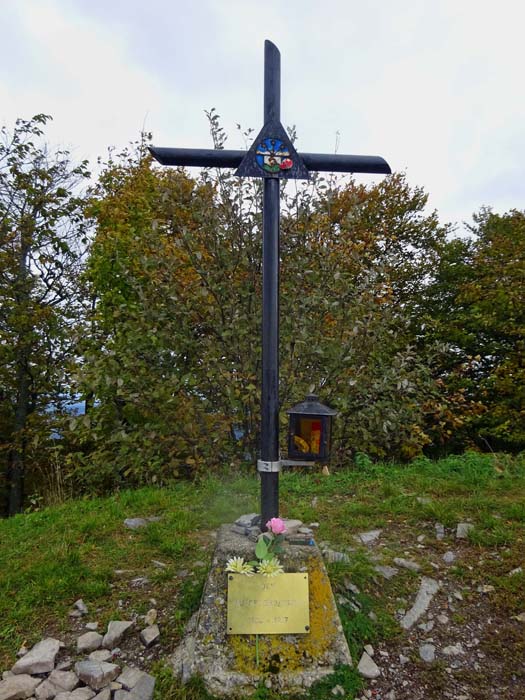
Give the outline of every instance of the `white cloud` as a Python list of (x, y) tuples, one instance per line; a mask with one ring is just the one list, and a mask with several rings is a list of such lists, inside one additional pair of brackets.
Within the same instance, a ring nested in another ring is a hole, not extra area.
[(262, 114), (263, 41), (269, 37), (282, 50), (282, 111), (284, 124), (297, 124), (300, 150), (333, 151), (336, 131), (340, 131), (340, 152), (384, 155), (395, 169), (406, 169), (410, 181), (428, 189), (431, 207), (437, 207), (443, 219), (467, 219), (481, 204), (491, 204), (498, 210), (525, 205), (525, 166), (522, 155), (525, 94), (522, 90), (522, 30), (525, 18), (525, 5), (519, 0), (501, 0), (497, 5), (487, 0), (395, 0), (328, 0), (322, 4), (316, 0), (151, 0), (146, 4), (141, 0), (4, 0), (5, 39), (0, 49), (0, 120), (6, 122), (38, 112), (49, 112), (56, 118), (49, 136), (53, 141), (73, 146), (78, 157), (102, 155), (109, 144), (120, 146), (137, 137), (144, 124), (159, 145), (198, 147), (210, 145), (203, 109), (215, 106), (232, 135), (230, 147), (242, 147), (234, 124), (261, 128)]

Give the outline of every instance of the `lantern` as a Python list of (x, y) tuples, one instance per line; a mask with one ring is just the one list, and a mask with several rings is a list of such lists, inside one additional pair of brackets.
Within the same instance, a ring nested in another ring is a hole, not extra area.
[(332, 420), (333, 416), (338, 415), (336, 411), (319, 402), (316, 395), (310, 394), (300, 403), (287, 410), (289, 417), (288, 448), (288, 456), (289, 460), (325, 462), (329, 459), (331, 444)]

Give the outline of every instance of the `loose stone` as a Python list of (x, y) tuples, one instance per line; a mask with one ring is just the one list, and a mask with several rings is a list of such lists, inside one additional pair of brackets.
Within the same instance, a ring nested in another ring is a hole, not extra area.
[(93, 661), (100, 662), (105, 662), (110, 660), (113, 656), (112, 651), (105, 649), (99, 649), (99, 650), (91, 652), (88, 657), (88, 659)]
[(435, 523), (435, 525), (436, 539), (441, 540), (443, 540), (445, 536), (445, 529), (443, 524), (438, 522), (439, 523)]
[(368, 644), (364, 646), (364, 651), (371, 657), (375, 656), (374, 655), (374, 650), (372, 646), (373, 645)]
[(450, 564), (454, 562), (456, 558), (456, 554), (455, 553), (451, 551), (447, 551), (443, 556), (443, 560), (446, 564)]
[(149, 610), (145, 616), (144, 620), (147, 626), (150, 626), (155, 624), (157, 620), (157, 610), (153, 608)]
[(474, 528), (474, 525), (470, 523), (458, 523), (456, 530), (456, 539), (465, 539), (468, 537), (468, 533)]
[(429, 663), (433, 662), (435, 658), (435, 646), (431, 644), (423, 644), (419, 649), (419, 654), (421, 659), (426, 662)]
[(98, 628), (98, 622), (89, 622), (84, 626), (90, 631), (96, 631)]
[(286, 527), (285, 535), (291, 535), (297, 534), (298, 529), (303, 525), (302, 521), (295, 519), (284, 519), (285, 529)]
[(97, 694), (93, 700), (111, 700), (111, 692), (110, 688), (105, 688)]
[(134, 622), (130, 621), (110, 621), (107, 632), (104, 636), (102, 643), (103, 647), (107, 649), (112, 649), (117, 646), (124, 637), (134, 626)]
[(324, 557), (328, 563), (335, 563), (340, 562), (349, 563), (350, 560), (347, 554), (339, 552), (330, 549), (326, 549), (322, 552)]
[(106, 686), (118, 676), (120, 672), (120, 668), (115, 664), (104, 662), (97, 662), (88, 660), (78, 662), (75, 666), (75, 670), (78, 676), (82, 681), (95, 690), (99, 690)]
[(128, 529), (137, 530), (144, 527), (148, 524), (147, 520), (143, 518), (129, 518), (124, 520), (124, 526), (128, 528)]
[(41, 678), (33, 678), (28, 674), (18, 674), (10, 677), (0, 682), (0, 700), (16, 700), (31, 697), (35, 690), (41, 682)]
[(103, 637), (98, 633), (94, 631), (91, 631), (84, 634), (77, 639), (77, 651), (80, 653), (86, 653), (94, 651), (100, 648), (102, 643)]
[(399, 573), (398, 569), (394, 567), (386, 565), (375, 565), (374, 570), (386, 579), (389, 580)]
[(54, 669), (55, 659), (60, 647), (60, 641), (52, 638), (47, 638), (38, 643), (12, 667), (11, 671), (15, 674), (29, 674), (31, 675), (50, 672)]
[(426, 612), (434, 596), (440, 588), (439, 583), (433, 579), (425, 577), (423, 577), (421, 583), (416, 599), (413, 606), (400, 621), (401, 626), (406, 630), (410, 629), (415, 622)]
[(155, 678), (147, 673), (143, 673), (133, 688), (130, 694), (133, 700), (153, 700), (155, 682)]
[(413, 561), (402, 558), (394, 557), (394, 563), (398, 566), (415, 572), (419, 572), (421, 568), (419, 564)]
[(369, 654), (364, 651), (359, 662), (358, 667), (358, 672), (364, 677), (370, 679), (374, 679), (380, 676), (380, 670)]
[(381, 534), (382, 530), (378, 529), (379, 530), (373, 530), (366, 532), (360, 533), (353, 538), (365, 545), (374, 543), (378, 539)]
[(443, 649), (443, 653), (448, 656), (454, 656), (461, 655), (465, 653), (462, 647), (462, 643), (456, 643), (458, 644), (448, 646)]
[(258, 524), (260, 517), (257, 513), (251, 513), (249, 514), (241, 515), (235, 522), (236, 525), (246, 528), (249, 528)]
[(340, 685), (335, 685), (331, 690), (331, 694), (335, 696), (336, 697), (343, 697), (347, 694), (346, 693), (345, 689)]
[(116, 682), (120, 684), (120, 687), (126, 690), (132, 690), (144, 673), (144, 672), (139, 669), (134, 668), (129, 666), (125, 666), (121, 674), (117, 678)]
[(87, 615), (88, 613), (88, 609), (83, 600), (82, 599), (78, 599), (73, 605), (73, 607), (79, 611), (82, 615)]
[(141, 631), (140, 635), (140, 639), (144, 646), (148, 648), (154, 644), (159, 640), (160, 636), (160, 631), (158, 625), (155, 624), (148, 627)]

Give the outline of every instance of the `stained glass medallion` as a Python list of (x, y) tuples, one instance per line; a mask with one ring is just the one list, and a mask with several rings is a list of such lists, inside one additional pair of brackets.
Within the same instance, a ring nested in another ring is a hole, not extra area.
[(237, 176), (246, 177), (309, 179), (309, 173), (282, 125), (279, 121), (271, 121), (265, 124), (243, 159), (236, 172)]
[(290, 156), (290, 151), (280, 139), (274, 138), (265, 138), (258, 146), (256, 150), (256, 161), (263, 170), (270, 173), (276, 173), (281, 171), (288, 170), (293, 167), (293, 161)]

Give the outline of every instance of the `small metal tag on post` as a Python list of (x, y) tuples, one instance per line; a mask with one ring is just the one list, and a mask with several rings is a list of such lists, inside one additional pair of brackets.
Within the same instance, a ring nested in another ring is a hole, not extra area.
[(264, 177), (263, 200), (263, 289), (262, 336), (261, 429), (260, 457), (257, 467), (261, 476), (261, 524), (264, 531), (266, 521), (279, 516), (279, 473), (282, 463), (279, 457), (279, 365), (278, 360), (279, 338), (279, 261), (280, 179), (308, 179), (310, 171), (389, 174), (391, 170), (387, 162), (378, 156), (301, 153), (296, 151), (280, 121), (280, 53), (272, 42), (266, 40), (264, 64), (264, 125), (249, 151), (149, 147), (154, 158), (163, 165), (237, 168), (236, 174), (241, 177)]

